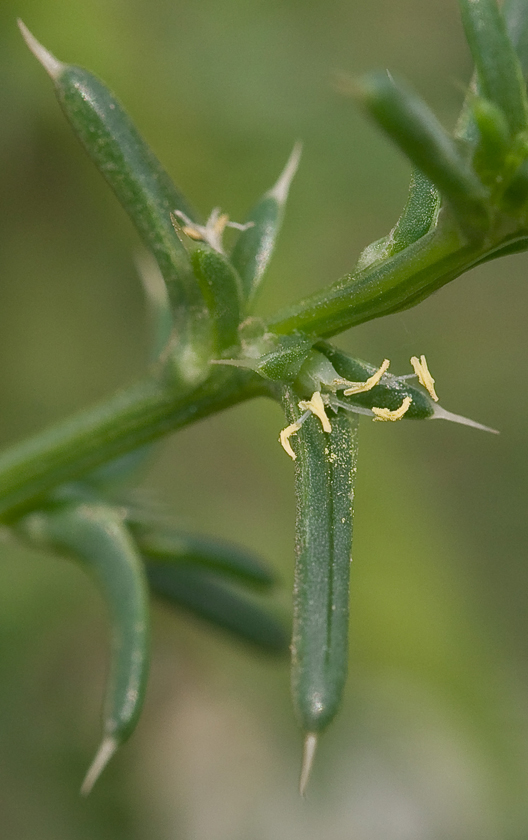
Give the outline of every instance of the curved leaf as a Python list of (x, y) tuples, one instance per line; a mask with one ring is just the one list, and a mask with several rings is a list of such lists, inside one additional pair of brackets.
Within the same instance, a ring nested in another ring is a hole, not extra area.
[(232, 588), (226, 586), (213, 575), (188, 564), (176, 565), (156, 564), (148, 563), (147, 573), (150, 586), (154, 593), (173, 605), (184, 608), (217, 627), (220, 627), (246, 642), (250, 643), (267, 652), (274, 653), (285, 653), (288, 647), (288, 635), (281, 623), (256, 603), (244, 598)]

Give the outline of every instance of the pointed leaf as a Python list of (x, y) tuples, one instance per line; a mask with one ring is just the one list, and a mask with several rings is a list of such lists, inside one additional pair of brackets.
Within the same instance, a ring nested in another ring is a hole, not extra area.
[(301, 153), (301, 144), (297, 142), (284, 169), (275, 185), (263, 196), (250, 212), (246, 221), (253, 224), (241, 233), (231, 253), (231, 262), (239, 273), (242, 280), (243, 292), (249, 309), (253, 303), (274, 250), (275, 244), (282, 222), (290, 185), (297, 169)]
[(130, 736), (136, 725), (142, 707), (149, 665), (149, 617), (147, 584), (140, 555), (124, 524), (120, 513), (104, 505), (86, 503), (68, 507), (53, 513), (39, 514), (38, 524), (41, 532), (52, 545), (75, 556), (93, 576), (101, 589), (109, 611), (112, 630), (112, 654), (110, 674), (106, 695), (103, 742), (83, 786), (83, 792), (88, 793), (104, 765), (118, 747)]
[(208, 308), (213, 327), (212, 352), (219, 356), (225, 351), (234, 347), (239, 344), (238, 329), (241, 319), (241, 292), (240, 279), (235, 270), (224, 256), (207, 247), (199, 246), (190, 250), (191, 263), (197, 280)]
[(419, 169), (414, 169), (411, 176), (408, 198), (402, 214), (390, 236), (392, 249), (390, 253), (397, 253), (429, 232), (435, 222), (440, 206), (440, 196), (437, 189), (431, 180), (424, 175)]
[(256, 362), (254, 369), (262, 376), (273, 381), (294, 381), (298, 375), (301, 368), (313, 345), (313, 339), (301, 334), (277, 336), (274, 349), (260, 357)]
[(269, 587), (275, 582), (275, 574), (269, 567), (263, 564), (259, 557), (250, 551), (230, 542), (187, 533), (168, 526), (141, 521), (132, 525), (135, 537), (142, 554), (149, 560), (153, 560), (160, 564), (187, 565), (195, 564), (220, 574), (237, 579), (244, 583), (259, 587)]
[[(343, 408), (354, 413), (364, 414), (378, 419), (388, 411), (394, 415), (383, 419), (442, 419), (494, 433), (496, 430), (465, 417), (447, 411), (439, 405), (432, 378), (422, 356), (420, 372), (415, 366), (416, 358), (410, 360), (415, 373), (395, 377), (384, 365), (380, 368), (357, 359), (325, 342), (318, 342), (293, 386), (300, 393), (312, 393), (314, 389), (325, 393), (326, 403), (331, 409)], [(356, 389), (354, 393), (347, 394), (348, 385), (361, 385), (369, 388)], [(417, 380), (421, 387), (409, 384), (410, 380)], [(335, 386), (341, 380), (340, 388)]]
[[(331, 422), (331, 433), (324, 432), (319, 419), (312, 415), (305, 422), (292, 440), (296, 455), (295, 476), (297, 507), (293, 634), (292, 639), (292, 694), (297, 717), (303, 730), (308, 733), (317, 733), (329, 724), (340, 706), (347, 672), (350, 561), (351, 557), (353, 501), (357, 451), (357, 420), (340, 410)], [(285, 388), (283, 403), (288, 424), (295, 423), (299, 418), (298, 398), (292, 390)]]
[(483, 182), (491, 186), (503, 182), (506, 157), (511, 147), (511, 137), (507, 119), (503, 112), (493, 103), (481, 97), (475, 97), (471, 104), (471, 110), (478, 130), (479, 136), (473, 156), (473, 167)]
[(137, 228), (144, 242), (152, 251), (167, 284), (180, 352), (193, 360), (181, 372), (185, 379), (195, 382), (203, 377), (209, 354), (209, 321), (203, 297), (192, 271), (188, 257), (172, 226), (170, 214), (176, 210), (192, 215), (190, 208), (135, 126), (119, 101), (99, 79), (85, 69), (60, 62), (38, 43), (24, 25), (20, 24), (26, 42), (52, 78), (59, 101), (76, 134)]
[(486, 207), (487, 193), (460, 153), (455, 142), (443, 128), (427, 105), (412, 90), (400, 83), (396, 84), (386, 73), (372, 73), (363, 77), (356, 85), (357, 97), (368, 112), (424, 175), (431, 180), (447, 200), (463, 226), (478, 230), (487, 224), (487, 212)]
[[(408, 410), (405, 415), (405, 419), (425, 419), (433, 417), (435, 412), (435, 404), (428, 394), (418, 387), (413, 387), (408, 380), (399, 378), (387, 372), (378, 383), (371, 390), (346, 397), (340, 395), (339, 399), (346, 403), (372, 409), (373, 406), (393, 410), (399, 408), (406, 397), (411, 397), (412, 401)], [(330, 344), (321, 342), (315, 346), (332, 364), (339, 376), (353, 382), (364, 382), (376, 372), (376, 366), (353, 357)]]
[(436, 222), (441, 202), (441, 197), (436, 187), (420, 170), (415, 168), (412, 172), (407, 201), (401, 215), (392, 231), (386, 236), (367, 246), (360, 255), (354, 270), (356, 273), (362, 271), (388, 259), (403, 250), (429, 232)]
[(283, 653), (287, 651), (289, 638), (282, 624), (255, 602), (242, 597), (236, 590), (221, 583), (216, 576), (192, 565), (173, 565), (149, 563), (147, 567), (148, 579), (153, 592), (174, 606), (182, 607), (217, 627), (221, 627), (242, 640), (270, 653)]
[(528, 127), (528, 105), (522, 71), (513, 45), (509, 38), (505, 22), (501, 14), (496, 0), (459, 0), (462, 20), (471, 52), (476, 66), (481, 94), (492, 102), (506, 114), (512, 135)]

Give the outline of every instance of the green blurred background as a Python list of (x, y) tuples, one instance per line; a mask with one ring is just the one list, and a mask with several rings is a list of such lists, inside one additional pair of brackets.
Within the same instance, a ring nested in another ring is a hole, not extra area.
[[(322, 742), (308, 799), (300, 802), (296, 789), (301, 739), (289, 704), (288, 663), (264, 659), (190, 620), (158, 607), (154, 615), (152, 676), (141, 724), (86, 801), (77, 790), (100, 737), (100, 707), (109, 644), (104, 606), (89, 580), (73, 565), (3, 542), (0, 566), (0, 835), (3, 840), (334, 840), (521, 839), (528, 835), (528, 567), (526, 556), (528, 481), (528, 389), (526, 329), (528, 257), (520, 255), (475, 270), (414, 309), (342, 335), (338, 343), (375, 364), (388, 356), (396, 373), (407, 371), (409, 356), (426, 352), (444, 406), (501, 430), (499, 437), (443, 423), (362, 424), (352, 588), (350, 673), (344, 709)], [(7, 444), (129, 383), (144, 370), (147, 348), (142, 292), (134, 267), (136, 233), (71, 133), (44, 73), (22, 42), (15, 24), (17, 15), (62, 60), (88, 66), (115, 90), (177, 183), (205, 216), (217, 204), (239, 221), (258, 195), (272, 184), (298, 137), (304, 141), (304, 155), (261, 307), (262, 314), (336, 279), (353, 265), (361, 248), (390, 229), (405, 199), (409, 166), (334, 88), (335, 73), (386, 67), (403, 75), (429, 100), (447, 127), (452, 127), (471, 68), (454, 0), (19, 0), (0, 3), (0, 394), (0, 440)], [(292, 466), (276, 442), (282, 419), (276, 405), (260, 400), (193, 427), (167, 441), (142, 484), (183, 526), (237, 540), (257, 550), (281, 573), (278, 607), (290, 609), (294, 519)]]

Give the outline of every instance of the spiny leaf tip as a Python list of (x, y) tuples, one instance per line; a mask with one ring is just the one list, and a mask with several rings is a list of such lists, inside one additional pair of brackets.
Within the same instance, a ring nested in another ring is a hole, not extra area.
[(106, 736), (101, 743), (93, 761), (89, 768), (81, 787), (80, 792), (82, 796), (87, 796), (91, 791), (95, 783), (115, 753), (119, 745), (116, 739), (111, 736)]
[(443, 419), (494, 434), (498, 434), (501, 433), (497, 430), (482, 424), (460, 415), (455, 414), (444, 409), (440, 405), (436, 404), (433, 406), (434, 412), (431, 419)]
[(318, 737), (316, 733), (307, 733), (304, 740), (302, 762), (299, 784), (299, 792), (302, 797), (304, 797), (311, 773), (318, 741)]
[(297, 141), (294, 146), (289, 158), (275, 185), (269, 191), (268, 195), (276, 200), (280, 204), (284, 204), (287, 198), (290, 186), (299, 164), (302, 152), (303, 145), (301, 141)]
[(59, 77), (65, 65), (53, 56), (33, 35), (20, 18), (17, 22), (22, 35), (29, 49), (39, 61), (52, 79), (55, 80)]

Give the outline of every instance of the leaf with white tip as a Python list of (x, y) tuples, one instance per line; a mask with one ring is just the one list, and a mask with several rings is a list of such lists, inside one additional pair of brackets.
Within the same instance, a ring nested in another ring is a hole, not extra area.
[[(143, 702), (149, 665), (149, 618), (148, 587), (140, 554), (124, 523), (121, 512), (102, 504), (85, 503), (72, 505), (54, 511), (38, 513), (38, 534), (40, 541), (80, 560), (87, 571), (92, 574), (104, 597), (109, 612), (112, 631), (111, 665), (106, 694), (103, 739), (82, 786), (82, 794), (88, 794), (102, 771), (116, 750), (132, 733), (137, 723)], [(32, 515), (27, 518), (27, 532), (30, 538), (34, 529)]]
[(243, 290), (248, 308), (250, 308), (260, 287), (265, 272), (271, 258), (282, 222), (290, 186), (299, 164), (302, 148), (302, 143), (296, 143), (288, 161), (276, 184), (268, 190), (250, 212), (246, 221), (252, 225), (242, 231), (230, 255), (231, 262), (237, 270), (242, 280)]

